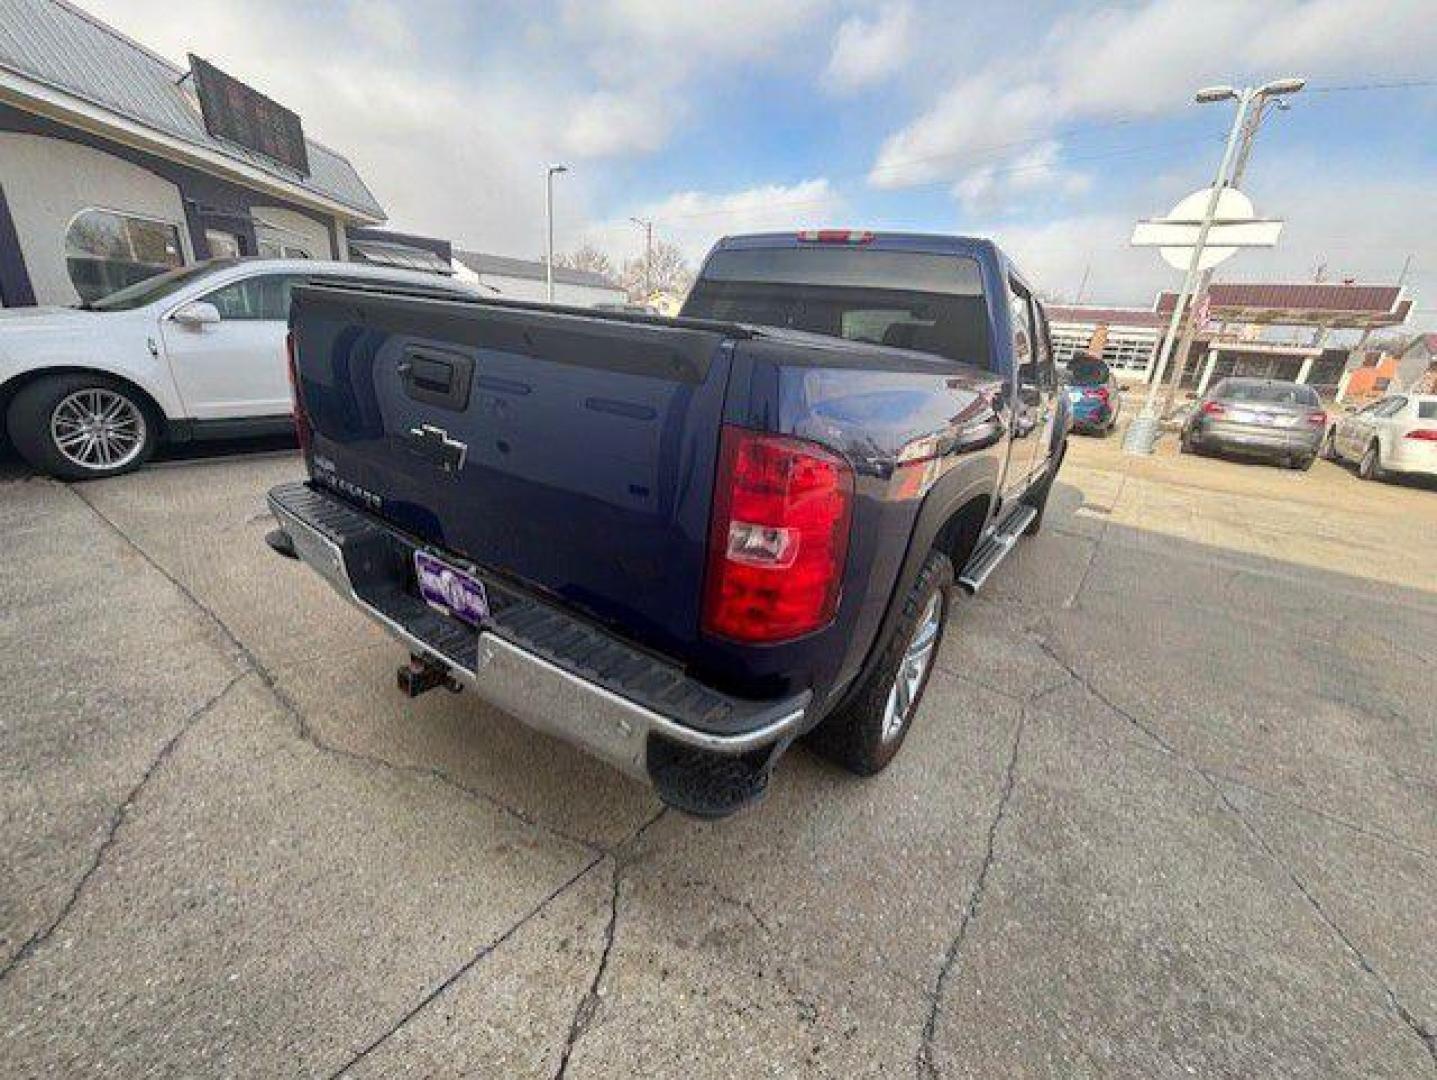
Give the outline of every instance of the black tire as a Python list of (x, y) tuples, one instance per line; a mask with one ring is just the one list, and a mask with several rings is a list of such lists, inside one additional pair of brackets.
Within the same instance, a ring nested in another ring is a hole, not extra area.
[(1053, 459), (1043, 479), (1023, 496), (1024, 501), (1035, 508), (1037, 513), (1024, 531), (1025, 536), (1037, 535), (1041, 529), (1051, 489), (1066, 453), (1067, 443), (1065, 439)]
[[(22, 388), (11, 401), (7, 414), (7, 429), (15, 449), (24, 460), (37, 470), (60, 479), (71, 481), (103, 478), (122, 474), (138, 468), (148, 460), (157, 444), (160, 422), (149, 402), (124, 383), (101, 375), (65, 374), (42, 377)], [(124, 430), (131, 435), (124, 453), (115, 453), (112, 464), (96, 458), (93, 464), (86, 464), (68, 452), (56, 441), (52, 422), (62, 404), (78, 400), (75, 395), (95, 394), (93, 400), (120, 403), (127, 425)]]
[(1180, 438), (1180, 452), (1183, 454), (1195, 454), (1197, 451), (1192, 436), (1189, 431), (1184, 431)]
[[(949, 594), (955, 578), (952, 563), (943, 552), (931, 551), (904, 601), (901, 615), (888, 643), (843, 705), (820, 724), (808, 738), (815, 751), (857, 776), (873, 776), (891, 764), (907, 735), (935, 665), (949, 611)], [(939, 606), (937, 630), (927, 654), (926, 667), (896, 727), (889, 725), (885, 735), (889, 698), (897, 686), (901, 668), (935, 597)]]
[(1369, 481), (1382, 481), (1385, 477), (1385, 471), (1381, 463), (1381, 453), (1379, 444), (1375, 439), (1364, 453), (1359, 462), (1357, 472), (1361, 479)]
[(1298, 471), (1310, 471), (1315, 461), (1315, 455), (1310, 455), (1296, 459), (1291, 466)]
[(1319, 450), (1319, 455), (1325, 460), (1331, 462), (1337, 462), (1338, 456), (1335, 447), (1335, 431), (1330, 427), (1325, 434)]

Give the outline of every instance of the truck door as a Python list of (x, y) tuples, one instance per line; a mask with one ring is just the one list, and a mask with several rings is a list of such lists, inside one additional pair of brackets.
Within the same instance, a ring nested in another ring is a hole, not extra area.
[(1008, 282), (1008, 296), (1011, 327), (1013, 364), (1016, 374), (1016, 395), (1012, 403), (1011, 420), (1012, 437), (1007, 466), (1002, 485), (1004, 499), (1019, 495), (1026, 486), (1035, 455), (1034, 449), (1040, 433), (1043, 399), (1040, 386), (1040, 372), (1037, 359), (1035, 326), (1031, 300), (1025, 288), (1011, 278)]
[(1054, 444), (1055, 427), (1059, 420), (1058, 395), (1059, 390), (1057, 372), (1046, 315), (1041, 304), (1034, 297), (1031, 302), (1036, 332), (1034, 340), (1036, 353), (1037, 373), (1036, 387), (1040, 402), (1037, 430), (1033, 441), (1033, 455), (1030, 468), (1030, 475), (1038, 474), (1046, 467), (1049, 453)]

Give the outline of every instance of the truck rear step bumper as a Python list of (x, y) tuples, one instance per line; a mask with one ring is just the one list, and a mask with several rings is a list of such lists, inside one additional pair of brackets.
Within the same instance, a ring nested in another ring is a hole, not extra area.
[(445, 667), (480, 696), (530, 726), (568, 741), (633, 776), (653, 784), (665, 802), (692, 813), (715, 817), (734, 811), (764, 792), (774, 762), (801, 730), (811, 697), (809, 691), (781, 701), (757, 702), (727, 696), (589, 623), (479, 572), (491, 600), (492, 620), (478, 631), (428, 606), (413, 589), (413, 551), (425, 545), (338, 498), (304, 484), (286, 484), (269, 491), (268, 506), (298, 556), (340, 593), (413, 652)]

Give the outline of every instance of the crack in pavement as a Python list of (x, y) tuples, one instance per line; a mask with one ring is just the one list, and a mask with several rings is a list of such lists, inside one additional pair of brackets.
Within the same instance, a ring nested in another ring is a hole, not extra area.
[(1260, 851), (1282, 871), (1320, 920), (1347, 950), (1358, 965), (1376, 984), (1401, 1022), (1420, 1039), (1437, 1069), (1437, 1033), (1430, 1032), (1398, 996), (1394, 988), (1359, 948), (1348, 933), (1323, 907), (1306, 883), (1266, 839), (1239, 806), (1235, 804), (1219, 782), (1220, 774), (1210, 771), (1127, 710), (1117, 705), (1087, 677), (1057, 653), (1050, 642), (1044, 640), (1039, 647), (1101, 702), (1140, 731), (1202, 781), (1218, 798), (1224, 807), (1240, 824)]
[(958, 927), (946, 953), (930, 996), (930, 1008), (922, 1033), (922, 1038), (915, 1065), (920, 1076), (934, 1078), (940, 1075), (933, 1058), (937, 1024), (947, 982), (956, 968), (969, 926), (977, 917), (981, 906), (989, 872), (994, 862), (997, 834), (1006, 816), (1016, 781), (1016, 769), (1028, 707), (1026, 702), (1017, 719), (1000, 795), (987, 831), (984, 855)]
[(544, 911), (549, 906), (581, 881), (609, 856), (596, 853), (585, 865), (549, 893), (501, 934), (480, 949), (426, 994), (411, 1008), (398, 1018), (378, 1036), (330, 1074), (330, 1080), (345, 1075), (383, 1045), (446, 991)]
[(606, 856), (613, 861), (612, 882), (609, 911), (600, 958), (585, 994), (576, 1008), (569, 1027), (554, 1078), (559, 1080), (566, 1075), (571, 1057), (579, 1041), (588, 1030), (599, 1009), (602, 981), (607, 971), (616, 938), (621, 894), (622, 877), (630, 862), (629, 851), (639, 843), (648, 830), (668, 812), (666, 807), (661, 809)]
[(130, 812), (152, 779), (173, 754), (185, 737), (202, 718), (215, 708), (234, 686), (251, 673), (243, 671), (233, 675), (220, 689), (188, 714), (146, 767), (138, 780), (110, 814), (105, 827), (105, 832), (88, 865), (75, 883), (54, 919), (46, 926), (36, 931), (0, 969), (0, 983), (4, 980), (49, 939), (67, 919), (78, 904), (91, 881), (101, 868), (123, 827), (130, 819)]
[(508, 804), (484, 791), (465, 785), (437, 768), (396, 763), (382, 757), (340, 747), (324, 741), (313, 729), (303, 711), (279, 684), (275, 675), (212, 608), (148, 552), (116, 522), (74, 487), (70, 491), (125, 543), (205, 616), (242, 661), (250, 668), (295, 724), (301, 739), (322, 753), (356, 762), (436, 781), (489, 806), (525, 825), (539, 829), (592, 852), (603, 852), (601, 847)]

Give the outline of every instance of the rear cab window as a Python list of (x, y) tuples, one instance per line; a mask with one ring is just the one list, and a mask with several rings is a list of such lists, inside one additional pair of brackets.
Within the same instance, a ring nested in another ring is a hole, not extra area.
[(1106, 384), (1110, 378), (1110, 370), (1105, 361), (1084, 357), (1076, 357), (1067, 364), (1067, 379), (1074, 386), (1097, 386)]
[(684, 316), (792, 329), (851, 340), (923, 351), (986, 368), (992, 368), (987, 311), (978, 261), (966, 255), (897, 251), (847, 246), (716, 250), (707, 260), (683, 310)]

